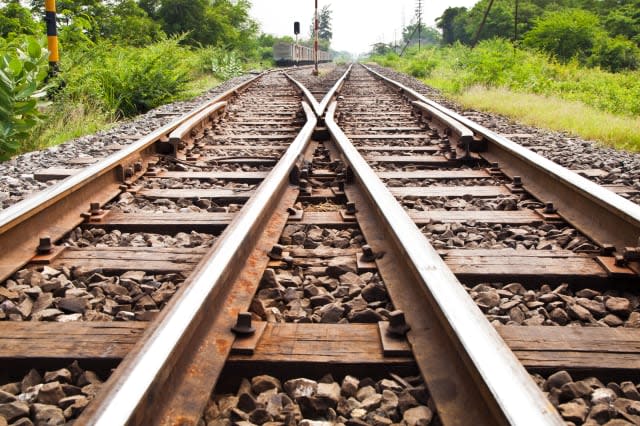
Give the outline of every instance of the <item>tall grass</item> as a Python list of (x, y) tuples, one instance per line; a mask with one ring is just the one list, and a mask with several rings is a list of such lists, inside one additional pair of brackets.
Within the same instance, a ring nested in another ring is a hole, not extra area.
[(519, 121), (529, 125), (567, 132), (588, 139), (607, 142), (620, 149), (635, 151), (640, 151), (640, 118), (600, 111), (581, 102), (563, 100), (556, 97), (534, 94), (517, 93), (505, 88), (490, 88), (475, 86), (457, 96), (456, 100), (464, 106), (486, 111), (494, 112), (511, 117), (517, 117)]
[(38, 124), (31, 137), (22, 142), (20, 153), (56, 145), (65, 141), (109, 127), (124, 118), (138, 114), (172, 101), (190, 99), (216, 86), (226, 79), (243, 72), (243, 64), (234, 53), (222, 52), (216, 48), (193, 48), (182, 46), (178, 37), (144, 47), (116, 46), (107, 43), (94, 45), (89, 49), (77, 49), (64, 55), (62, 72), (53, 84), (57, 89), (53, 91), (54, 102), (45, 112), (44, 121)]
[[(424, 48), (419, 52), (414, 50), (402, 58), (392, 53), (372, 58), (377, 62), (414, 76), (473, 107), (477, 106), (519, 118), (526, 112), (529, 122), (533, 122), (533, 115), (540, 114), (537, 122), (556, 129), (566, 130), (627, 149), (640, 150), (640, 128), (634, 128), (640, 109), (640, 71), (612, 73), (595, 68), (585, 68), (574, 62), (562, 64), (541, 53), (513, 48), (512, 44), (503, 40), (482, 41), (474, 50), (460, 44), (443, 48)], [(599, 124), (589, 124), (582, 118), (582, 128), (604, 126), (600, 132), (579, 130), (577, 126), (569, 126), (577, 107), (576, 103), (581, 104), (580, 113), (582, 117), (588, 116)], [(484, 88), (484, 95), (508, 99), (527, 108), (506, 108), (505, 102), (494, 99), (482, 100), (478, 94), (482, 92), (479, 88)], [(552, 118), (554, 114), (557, 118), (552, 125), (545, 117)], [(629, 131), (627, 139), (622, 136)], [(615, 115), (619, 120), (611, 120)], [(534, 98), (527, 95), (539, 95)]]

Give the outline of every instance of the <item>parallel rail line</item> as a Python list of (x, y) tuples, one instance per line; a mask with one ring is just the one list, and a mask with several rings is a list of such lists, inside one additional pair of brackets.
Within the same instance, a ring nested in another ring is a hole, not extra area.
[[(525, 327), (510, 326), (515, 320), (500, 316), (498, 305), (520, 307), (520, 300), (489, 300), (509, 293), (501, 287), (491, 291), (488, 283), (517, 281), (524, 291), (544, 283), (632, 289), (639, 280), (640, 207), (470, 121), (366, 67), (354, 65), (328, 80), (299, 82), (296, 72), (263, 74), (235, 88), (97, 164), (71, 176), (46, 191), (0, 213), (0, 243), (9, 248), (0, 263), (3, 308), (27, 321), (3, 321), (0, 358), (23, 369), (78, 360), (104, 369), (117, 366), (93, 401), (85, 407), (74, 424), (198, 424), (216, 394), (239, 386), (238, 376), (269, 374), (283, 381), (305, 374), (319, 379), (324, 374), (381, 378), (390, 373), (399, 388), (429, 397), (415, 403), (443, 424), (564, 424), (560, 415), (529, 373), (592, 370), (606, 378), (635, 377), (639, 364), (620, 369), (613, 363), (625, 357), (636, 330), (536, 326), (538, 306), (521, 312)], [(76, 310), (84, 315), (95, 307), (125, 322), (85, 321), (54, 324), (35, 320), (41, 296), (12, 294), (36, 272), (40, 273), (52, 291), (49, 320)], [(312, 394), (293, 398), (303, 412), (285, 418), (296, 423), (304, 415), (338, 422), (358, 411), (345, 412), (333, 403), (332, 411), (313, 405), (330, 397)], [(87, 288), (57, 287), (46, 280), (58, 269), (73, 279), (90, 276)], [(92, 247), (93, 239), (102, 242), (130, 235), (151, 245)], [(278, 415), (235, 408), (236, 420), (276, 419)], [(621, 340), (621, 351), (600, 351), (593, 342), (610, 337)], [(535, 227), (556, 238), (565, 231), (562, 244), (529, 235)], [(354, 424), (385, 414), (375, 408), (348, 420)], [(96, 303), (96, 282), (107, 299), (127, 286), (137, 290)], [(172, 284), (153, 282), (159, 276), (186, 277)], [(424, 385), (412, 384), (398, 376), (419, 375)], [(468, 236), (479, 229), (494, 237), (490, 248), (484, 236)], [(386, 414), (399, 422), (408, 409)], [(233, 334), (248, 327), (252, 317), (254, 332)], [(36, 238), (48, 234), (54, 247)], [(570, 300), (560, 292), (548, 300)], [(540, 315), (545, 324), (557, 319)], [(576, 361), (574, 352), (589, 354)], [(532, 336), (543, 336), (539, 346)]]

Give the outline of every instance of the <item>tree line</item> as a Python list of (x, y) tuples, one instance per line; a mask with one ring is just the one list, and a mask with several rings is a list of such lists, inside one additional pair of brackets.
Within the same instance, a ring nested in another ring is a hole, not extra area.
[[(518, 45), (543, 51), (564, 62), (574, 59), (587, 66), (597, 66), (614, 72), (629, 69), (638, 69), (640, 65), (640, 0), (562, 0), (558, 1), (542, 0), (481, 0), (470, 9), (462, 7), (449, 7), (437, 20), (437, 26), (442, 32), (442, 43), (446, 45), (458, 42), (470, 46), (474, 41), (496, 38), (511, 39)], [(491, 3), (490, 10), (480, 32), (481, 23)]]

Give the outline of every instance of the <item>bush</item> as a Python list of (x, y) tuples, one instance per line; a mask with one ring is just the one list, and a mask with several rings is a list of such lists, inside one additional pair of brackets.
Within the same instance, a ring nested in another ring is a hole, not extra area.
[(536, 20), (533, 28), (525, 34), (524, 39), (525, 45), (532, 48), (539, 49), (552, 54), (562, 61), (567, 61), (577, 56), (583, 62), (591, 53), (598, 39), (604, 35), (604, 31), (601, 27), (599, 19), (595, 14), (579, 9), (564, 9), (557, 11), (545, 13), (542, 17)]
[(42, 119), (38, 108), (45, 106), (40, 99), (47, 94), (43, 84), (48, 71), (47, 50), (42, 47), (35, 38), (27, 37), (20, 40), (16, 40), (15, 44), (5, 45), (0, 55), (0, 160), (4, 160), (9, 158), (20, 149), (21, 144), (30, 134), (32, 129)]
[(236, 51), (227, 51), (223, 49), (212, 47), (202, 48), (199, 53), (203, 71), (213, 73), (213, 75), (224, 80), (243, 74), (243, 69), (242, 62)]
[(589, 59), (589, 64), (599, 66), (612, 72), (618, 72), (627, 69), (636, 70), (640, 64), (640, 49), (632, 42), (622, 37), (613, 38), (603, 37), (598, 43), (594, 51), (594, 55)]
[[(428, 56), (435, 66), (425, 78), (427, 83), (451, 94), (460, 94), (474, 86), (495, 87), (505, 87), (515, 91), (555, 96), (572, 101), (580, 101), (599, 110), (616, 114), (633, 115), (640, 115), (640, 72), (613, 73), (598, 69), (587, 69), (575, 60), (565, 63), (561, 63), (544, 53), (513, 48), (512, 44), (503, 40), (481, 41), (475, 49), (459, 44), (440, 49), (432, 48), (423, 50), (420, 55)], [(409, 51), (401, 58), (396, 55), (379, 56), (372, 58), (381, 65), (389, 66), (407, 73), (417, 52)]]
[(86, 98), (98, 103), (105, 111), (121, 116), (130, 116), (144, 112), (176, 98), (185, 90), (188, 79), (188, 74), (195, 59), (193, 54), (187, 49), (179, 45), (180, 38), (173, 38), (142, 48), (119, 46), (113, 46), (109, 44), (96, 44), (91, 52), (81, 52), (72, 59), (72, 64), (66, 68), (63, 77), (67, 83), (66, 96), (73, 101), (81, 101)]

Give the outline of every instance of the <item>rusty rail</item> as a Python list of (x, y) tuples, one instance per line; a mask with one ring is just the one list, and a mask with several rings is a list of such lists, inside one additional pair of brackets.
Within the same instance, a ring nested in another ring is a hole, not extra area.
[[(79, 422), (101, 425), (109, 425), (130, 423), (142, 424), (158, 410), (152, 405), (170, 386), (170, 375), (177, 365), (188, 365), (191, 354), (187, 344), (199, 326), (199, 322), (206, 321), (208, 308), (220, 289), (236, 276), (243, 264), (240, 260), (245, 258), (262, 231), (266, 222), (273, 212), (283, 191), (288, 187), (290, 174), (310, 140), (317, 121), (311, 107), (303, 101), (303, 106), (308, 121), (281, 159), (221, 236), (184, 285), (186, 290), (163, 311), (162, 322), (157, 322), (145, 334), (131, 354), (121, 363), (118, 376), (109, 381), (104, 393), (105, 397), (95, 402), (83, 414)], [(220, 353), (222, 363), (226, 356)]]
[(119, 151), (69, 177), (57, 184), (0, 212), (0, 247), (11, 247), (11, 251), (5, 252), (0, 259), (0, 281), (5, 280), (26, 263), (35, 255), (39, 237), (46, 231), (54, 242), (71, 229), (83, 222), (82, 213), (88, 210), (90, 202), (97, 202), (102, 205), (117, 195), (119, 185), (124, 184), (128, 174), (141, 174), (146, 164), (145, 156), (150, 155), (154, 144), (161, 140), (187, 120), (213, 105), (232, 96), (249, 85), (262, 76), (261, 74), (221, 94), (214, 99), (203, 104)]
[[(395, 251), (404, 259), (413, 279), (406, 291), (415, 291), (419, 285), (429, 303), (417, 312), (406, 312), (410, 325), (416, 329), (438, 330), (438, 340), (449, 342), (440, 349), (438, 360), (446, 359), (446, 377), (442, 371), (432, 371), (434, 358), (424, 357), (422, 353), (434, 351), (433, 346), (418, 333), (410, 332), (408, 336), (418, 363), (441, 414), (448, 412), (452, 424), (511, 424), (560, 425), (564, 423), (550, 403), (532, 380), (524, 368), (465, 291), (460, 283), (400, 205), (335, 122), (334, 117), (337, 102), (330, 104), (325, 120), (333, 140), (338, 145), (358, 184), (367, 195), (369, 204), (385, 228), (385, 235), (391, 237), (386, 242), (395, 245)], [(428, 324), (429, 317), (424, 314), (434, 311), (440, 324)]]
[(489, 161), (499, 163), (502, 171), (509, 176), (522, 176), (525, 189), (541, 200), (551, 201), (557, 209), (558, 214), (580, 231), (590, 236), (599, 245), (612, 244), (620, 254), (625, 247), (637, 247), (640, 234), (640, 206), (612, 192), (504, 137), (430, 100), (413, 90), (363, 65), (371, 73), (399, 90), (411, 100), (425, 103), (458, 121), (473, 131), (486, 142), (486, 148), (479, 153)]
[(321, 117), (324, 113), (329, 103), (335, 95), (337, 91), (341, 88), (346, 78), (349, 74), (352, 68), (353, 64), (351, 64), (340, 78), (324, 96), (321, 102), (318, 102), (308, 89), (302, 84), (292, 77), (287, 73), (284, 75), (289, 79), (300, 89), (307, 100), (307, 102), (311, 104), (317, 117)]

